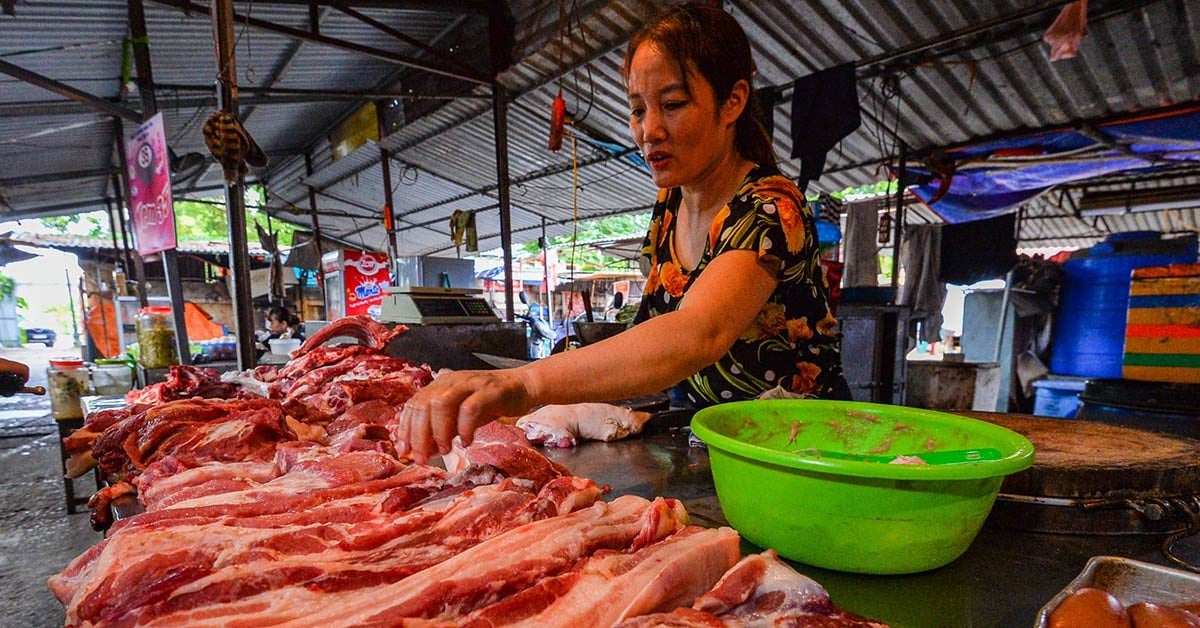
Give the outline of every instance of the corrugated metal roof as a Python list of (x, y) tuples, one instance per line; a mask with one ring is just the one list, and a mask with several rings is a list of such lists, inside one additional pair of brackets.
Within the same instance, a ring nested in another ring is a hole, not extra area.
[[(843, 63), (857, 63), (864, 124), (829, 155), (826, 172), (811, 189), (829, 191), (871, 183), (886, 176), (881, 166), (894, 155), (893, 130), (912, 149), (952, 146), (1002, 133), (1039, 129), (1200, 99), (1200, 3), (1169, 0), (1092, 0), (1089, 29), (1077, 59), (1050, 63), (1041, 36), (1063, 2), (1040, 0), (827, 0), (776, 2), (728, 0), (723, 4), (746, 29), (756, 53), (759, 87), (778, 88), (784, 99), (772, 108), (775, 144), (785, 174), (797, 176), (800, 164), (788, 157), (792, 144), (787, 85), (800, 76)], [(514, 238), (519, 244), (539, 235), (544, 220), (551, 235), (567, 233), (574, 218), (572, 152), (545, 150), (550, 102), (561, 86), (578, 124), (579, 217), (647, 209), (655, 186), (619, 152), (631, 148), (620, 68), (624, 43), (660, 2), (648, 0), (521, 0), (508, 3), (516, 23), (516, 63), (498, 78), (512, 96), (507, 119)], [(493, 120), (488, 86), (467, 89), (474, 98), (452, 100), (397, 130), (380, 142), (391, 154), (401, 254), (443, 253), (450, 244), (447, 216), (455, 209), (477, 209), (481, 249), (499, 246)], [(262, 175), (269, 184), (271, 212), (286, 220), (310, 225), (307, 185), (317, 187), (322, 229), (348, 243), (382, 249), (387, 245), (379, 215), (383, 202), (378, 146), (370, 145), (332, 163), (328, 135), (333, 126), (360, 106), (357, 102), (242, 95), (246, 126), (273, 159)], [(113, 167), (111, 119), (36, 87), (0, 76), (0, 195), (18, 216), (103, 208), (109, 185), (104, 173)], [(0, 16), (0, 58), (114, 102), (120, 98), (121, 42), (127, 32), (126, 3), (121, 0), (46, 0), (16, 4), (17, 17)], [(238, 81), (245, 86), (337, 91), (413, 90), (414, 95), (463, 91), (464, 83), (407, 70), (376, 58), (239, 25)], [(211, 84), (216, 70), (209, 17), (149, 1), (145, 5), (156, 82), (198, 87)], [(1071, 187), (1060, 202), (1055, 191), (1028, 204), (1022, 230), (1023, 245), (1087, 245), (1108, 230), (1132, 228), (1195, 229), (1195, 210), (1080, 219), (1069, 201), (1083, 192)], [(434, 47), (479, 46), (466, 63), (480, 70), (487, 65), (482, 15), (418, 10), (401, 2), (396, 9), (361, 9), (370, 17)], [(175, 152), (207, 154), (199, 130), (216, 103), (207, 92), (166, 90), (158, 98)], [(319, 9), (321, 34), (417, 58), (419, 49), (331, 7)], [(262, 1), (234, 3), (257, 18), (303, 30), (309, 19), (306, 5)], [(220, 171), (211, 166), (198, 178), (176, 184), (219, 190)], [(937, 215), (918, 206), (908, 213), (912, 222), (937, 221)], [(569, 36), (560, 37), (560, 6), (571, 9)], [(302, 154), (311, 154), (315, 172), (307, 175)], [(136, 95), (126, 95), (124, 105), (140, 109)], [(45, 179), (76, 172), (68, 182)]]

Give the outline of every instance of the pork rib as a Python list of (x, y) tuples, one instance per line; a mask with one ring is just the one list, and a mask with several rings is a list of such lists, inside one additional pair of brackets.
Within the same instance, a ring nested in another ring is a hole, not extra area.
[(338, 319), (319, 330), (307, 339), (300, 348), (292, 352), (291, 357), (298, 358), (336, 337), (349, 337), (357, 340), (371, 348), (381, 351), (394, 337), (408, 329), (403, 325), (397, 325), (393, 330), (364, 315), (345, 317)]

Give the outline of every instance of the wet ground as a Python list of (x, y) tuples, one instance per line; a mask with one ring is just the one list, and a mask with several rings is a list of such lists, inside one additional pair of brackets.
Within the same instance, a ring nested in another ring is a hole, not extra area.
[[(28, 627), (61, 626), (65, 620), (62, 607), (45, 586), (45, 580), (103, 537), (90, 529), (86, 509), (72, 515), (67, 515), (56, 424), (50, 414), (48, 398), (29, 395), (17, 395), (10, 398), (0, 397), (0, 625)], [(45, 371), (49, 358), (71, 353), (70, 348), (0, 348), (0, 357), (24, 362), (31, 367), (31, 384), (45, 384)], [(77, 482), (77, 490), (85, 495), (95, 489), (90, 476)]]

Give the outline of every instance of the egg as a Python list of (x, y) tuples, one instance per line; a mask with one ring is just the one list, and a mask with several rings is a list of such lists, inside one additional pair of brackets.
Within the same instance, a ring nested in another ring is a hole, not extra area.
[(1200, 628), (1200, 618), (1187, 611), (1169, 606), (1145, 602), (1141, 602), (1128, 607), (1128, 613), (1132, 622), (1133, 628)]
[(1112, 595), (1099, 589), (1085, 587), (1075, 591), (1065, 598), (1049, 616), (1048, 628), (1132, 628), (1130, 617), (1121, 603)]

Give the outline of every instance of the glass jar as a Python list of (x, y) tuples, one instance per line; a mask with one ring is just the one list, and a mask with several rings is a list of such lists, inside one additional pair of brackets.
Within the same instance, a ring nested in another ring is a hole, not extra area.
[(139, 363), (146, 368), (163, 368), (173, 365), (179, 364), (179, 359), (172, 319), (172, 309), (168, 306), (150, 306), (139, 309), (136, 326), (139, 349)]
[(133, 388), (133, 373), (129, 365), (123, 361), (111, 360), (97, 360), (91, 372), (93, 391), (98, 395), (124, 395)]
[(71, 358), (50, 359), (50, 365), (47, 369), (48, 390), (53, 418), (57, 420), (80, 419), (84, 417), (81, 401), (82, 396), (89, 394), (89, 373), (82, 360)]

